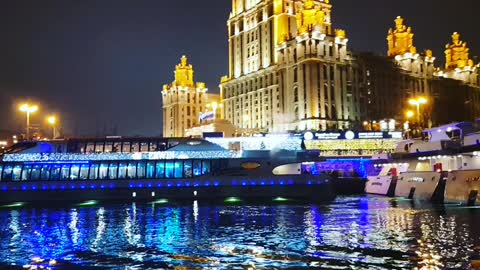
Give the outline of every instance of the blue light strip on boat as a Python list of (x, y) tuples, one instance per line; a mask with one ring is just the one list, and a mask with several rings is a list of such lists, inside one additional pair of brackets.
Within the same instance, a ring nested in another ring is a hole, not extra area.
[(317, 180), (315, 181), (309, 180), (303, 183), (296, 183), (292, 180), (280, 179), (282, 180), (260, 180), (260, 182), (256, 181), (243, 181), (239, 183), (237, 181), (233, 181), (228, 184), (222, 184), (218, 181), (213, 180), (209, 181), (165, 181), (154, 183), (149, 181), (140, 183), (131, 181), (127, 187), (118, 186), (113, 183), (67, 183), (69, 182), (50, 184), (22, 184), (21, 187), (9, 187), (3, 184), (0, 190), (4, 192), (11, 191), (40, 191), (73, 190), (93, 190), (116, 189), (123, 189), (127, 188), (132, 189), (145, 189), (168, 188), (190, 188), (232, 186), (239, 186), (243, 187), (250, 186), (282, 186), (305, 185), (321, 185), (327, 182), (324, 180)]

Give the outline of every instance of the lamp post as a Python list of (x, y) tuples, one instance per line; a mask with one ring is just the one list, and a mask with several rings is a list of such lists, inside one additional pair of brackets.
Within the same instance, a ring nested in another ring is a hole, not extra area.
[(30, 114), (35, 112), (38, 111), (38, 106), (34, 105), (30, 105), (26, 103), (24, 104), (22, 104), (19, 108), (20, 111), (26, 113), (26, 139), (29, 140), (30, 138)]
[(47, 116), (47, 121), (52, 127), (52, 139), (55, 139), (57, 137), (56, 130), (57, 118), (54, 116), (49, 116), (48, 118)]
[(421, 119), (420, 116), (420, 106), (426, 104), (428, 99), (421, 97), (418, 98), (409, 100), (409, 104), (413, 106), (416, 106), (417, 112), (417, 121), (420, 126)]

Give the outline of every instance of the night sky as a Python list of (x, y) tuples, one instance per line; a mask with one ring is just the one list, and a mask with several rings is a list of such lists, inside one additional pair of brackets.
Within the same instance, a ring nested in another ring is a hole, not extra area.
[[(25, 100), (37, 102), (41, 107), (33, 120), (41, 125), (47, 113), (54, 112), (61, 116), (66, 134), (87, 135), (97, 135), (115, 130), (121, 135), (159, 136), (162, 130), (161, 99), (162, 85), (173, 81), (173, 70), (182, 54), (186, 54), (195, 68), (196, 81), (205, 81), (211, 92), (218, 92), (219, 78), (228, 73), (228, 63), (226, 23), (231, 7), (231, 0), (181, 0), (175, 1), (151, 0), (2, 0), (0, 8), (0, 124), (0, 130), (19, 130), (22, 126), (25, 117), (16, 111), (18, 102)], [(415, 34), (415, 44), (419, 52), (431, 47), (437, 59), (437, 66), (444, 63), (443, 50), (453, 31), (461, 32), (463, 40), (468, 42), (472, 56), (480, 54), (479, 21), (480, 0), (404, 0), (400, 1), (382, 0), (331, 0), (334, 6), (333, 17), (334, 28), (347, 29), (350, 49), (357, 51), (370, 51), (384, 55), (386, 50), (386, 33), (397, 15), (402, 15)]]

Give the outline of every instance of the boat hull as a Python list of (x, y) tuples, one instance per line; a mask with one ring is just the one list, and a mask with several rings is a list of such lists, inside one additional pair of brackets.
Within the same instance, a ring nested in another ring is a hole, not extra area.
[(439, 185), (442, 178), (441, 173), (433, 172), (413, 172), (409, 173), (401, 173), (398, 179), (395, 191), (395, 197), (403, 197), (411, 199), (426, 200), (437, 200), (436, 195), (438, 194), (442, 195), (444, 192), (444, 186), (443, 191), (438, 189), (442, 189), (441, 185)]
[(480, 170), (470, 170), (468, 171), (454, 171), (449, 173), (447, 184), (446, 186), (445, 199), (446, 202), (460, 203), (468, 205), (480, 205)]
[(197, 179), (144, 180), (78, 181), (36, 182), (5, 182), (0, 184), (0, 203), (29, 202), (87, 201), (92, 200), (109, 201), (153, 201), (161, 199), (174, 200), (224, 200), (231, 197), (238, 197), (245, 201), (270, 200), (280, 197), (289, 199), (316, 202), (329, 202), (335, 198), (335, 194), (330, 178), (326, 176), (294, 175), (296, 176), (278, 176), (250, 178), (236, 177), (201, 178)]
[(391, 176), (369, 176), (365, 188), (365, 192), (368, 194), (382, 195), (389, 196), (393, 196), (393, 190), (395, 189), (396, 181), (395, 177)]

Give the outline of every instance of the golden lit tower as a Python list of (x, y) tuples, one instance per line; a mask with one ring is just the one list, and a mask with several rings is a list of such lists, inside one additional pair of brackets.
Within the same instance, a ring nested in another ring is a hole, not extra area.
[(388, 56), (393, 56), (402, 55), (406, 53), (410, 53), (415, 54), (417, 53), (417, 49), (414, 45), (414, 35), (411, 28), (404, 25), (404, 19), (400, 16), (398, 16), (395, 21), (396, 26), (394, 30), (390, 28), (388, 32), (387, 40), (388, 42)]
[(452, 44), (447, 44), (445, 52), (446, 58), (446, 69), (450, 69), (463, 68), (468, 66), (473, 67), (474, 65), (473, 60), (469, 59), (469, 49), (466, 42), (460, 40), (460, 34), (456, 32), (452, 36)]
[(206, 111), (206, 106), (210, 100), (219, 100), (218, 95), (212, 94), (207, 94), (208, 89), (206, 88), (205, 83), (200, 82), (194, 83), (194, 71), (192, 65), (188, 65), (188, 60), (186, 56), (182, 56), (181, 63), (176, 66), (175, 73), (175, 80), (169, 85), (164, 85), (162, 93), (163, 111), (163, 133), (164, 137), (184, 137), (185, 133), (185, 129), (188, 129), (199, 123), (199, 117), (200, 113)]
[(446, 59), (445, 69), (438, 69), (436, 75), (447, 78), (463, 81), (463, 82), (473, 86), (479, 87), (480, 85), (479, 65), (476, 66), (472, 59), (470, 59), (469, 54), (469, 49), (466, 42), (462, 41), (459, 33), (456, 32), (452, 34), (452, 43), (446, 45), (445, 55)]

